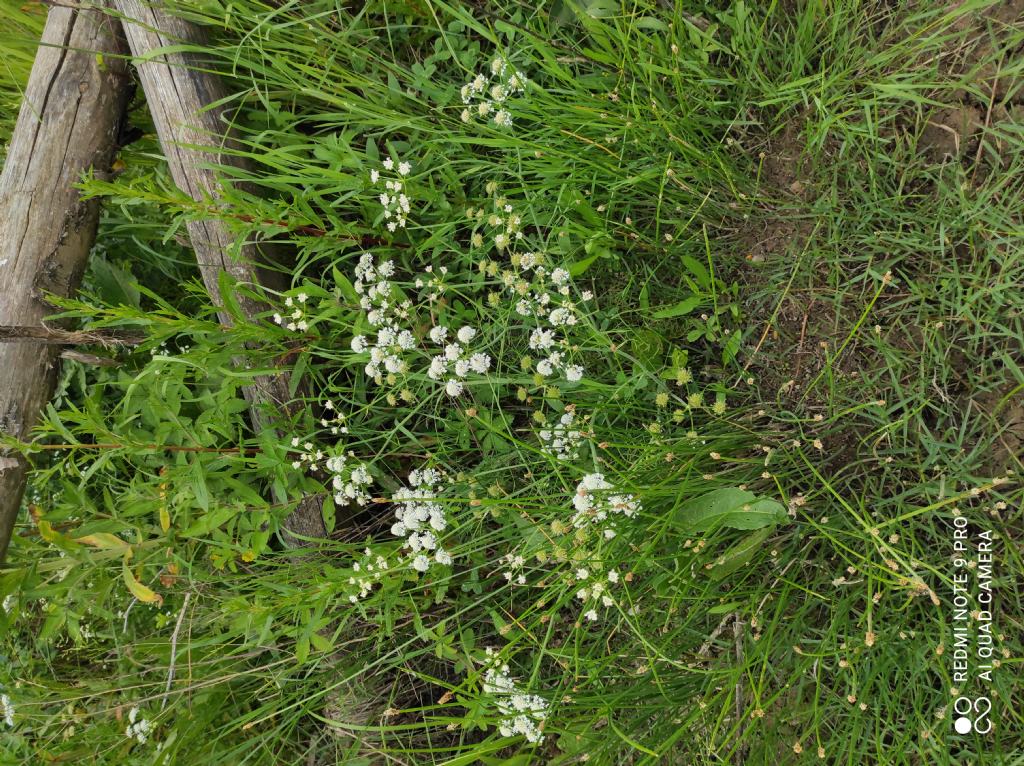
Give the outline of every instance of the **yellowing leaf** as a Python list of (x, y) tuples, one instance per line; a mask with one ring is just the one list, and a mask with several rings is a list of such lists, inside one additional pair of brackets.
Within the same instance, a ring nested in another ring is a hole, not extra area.
[(140, 582), (135, 576), (128, 564), (130, 556), (126, 555), (123, 564), (123, 576), (129, 590), (135, 598), (145, 603), (151, 603), (162, 604), (164, 598)]
[(113, 534), (107, 533), (95, 533), (75, 538), (76, 542), (103, 549), (116, 549), (125, 547), (129, 544)]
[(55, 543), (63, 537), (60, 533), (56, 532), (48, 521), (41, 519), (37, 523), (40, 535), (44, 541)]
[(164, 505), (159, 508), (159, 515), (161, 530), (166, 533), (169, 530), (171, 522), (169, 513)]
[(37, 524), (40, 536), (44, 540), (65, 550), (74, 550), (77, 546), (75, 540), (62, 534), (55, 529), (50, 522), (44, 519), (38, 519)]

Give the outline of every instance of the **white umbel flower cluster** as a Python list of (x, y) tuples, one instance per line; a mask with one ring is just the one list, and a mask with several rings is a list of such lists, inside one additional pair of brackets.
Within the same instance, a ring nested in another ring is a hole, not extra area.
[(345, 414), (338, 411), (331, 400), (326, 400), (323, 407), (332, 414), (332, 417), (325, 417), (321, 419), (320, 424), (322, 427), (330, 429), (331, 434), (336, 435), (343, 434), (347, 434), (349, 430), (346, 424), (346, 418)]
[(507, 128), (512, 126), (512, 116), (507, 103), (510, 98), (523, 92), (528, 82), (524, 74), (510, 66), (504, 58), (499, 56), (491, 61), (488, 73), (478, 73), (460, 89), (461, 100), (465, 106), (461, 114), (462, 121), (468, 124), (476, 119), (490, 120), (496, 127)]
[(397, 228), (406, 228), (407, 218), (411, 210), (411, 202), (406, 192), (403, 179), (410, 174), (412, 168), (410, 163), (405, 161), (396, 162), (390, 157), (385, 159), (382, 163), (384, 170), (392, 174), (397, 171), (398, 177), (384, 178), (379, 170), (373, 169), (370, 173), (370, 181), (376, 187), (383, 181), (384, 189), (379, 196), (379, 201), (383, 208), (383, 213), (387, 229), (391, 232), (395, 232)]
[(579, 419), (571, 405), (553, 426), (543, 428), (538, 431), (538, 435), (542, 444), (542, 451), (560, 460), (575, 460), (579, 458), (580, 446), (591, 436), (589, 432), (582, 430), (577, 422)]
[(408, 300), (397, 302), (392, 300), (393, 287), (389, 279), (395, 272), (394, 262), (386, 260), (377, 265), (370, 253), (363, 253), (355, 270), (356, 280), (352, 285), (360, 297), (360, 304), (370, 324), (377, 328), (375, 340), (371, 343), (365, 335), (356, 335), (351, 342), (352, 351), (359, 354), (369, 353), (370, 359), (365, 368), (365, 373), (380, 384), (385, 376), (404, 374), (409, 371), (409, 362), (403, 357), (416, 347), (416, 338), (400, 324), (409, 318), (412, 305)]
[(373, 480), (365, 463), (352, 464), (348, 461), (356, 456), (350, 451), (347, 456), (343, 452), (328, 458), (325, 464), (326, 468), (332, 475), (331, 481), (334, 492), (334, 501), (340, 505), (348, 505), (355, 504), (363, 507), (370, 502), (371, 496), (365, 489), (373, 484)]
[(128, 715), (129, 723), (125, 731), (127, 737), (135, 739), (140, 744), (145, 744), (152, 730), (152, 724), (148, 719), (139, 717), (139, 707), (133, 706), (130, 710)]
[(615, 516), (622, 516), (632, 518), (641, 510), (641, 504), (633, 495), (621, 493), (611, 494), (615, 487), (600, 473), (592, 473), (583, 477), (577, 487), (573, 502), (575, 513), (571, 521), (576, 528), (582, 528), (591, 525), (598, 527), (606, 539), (615, 538)]
[(352, 568), (353, 574), (348, 580), (348, 584), (359, 589), (357, 595), (354, 591), (348, 596), (348, 600), (353, 604), (366, 597), (370, 594), (374, 586), (388, 572), (388, 563), (385, 557), (379, 554), (375, 554), (370, 548), (365, 548), (362, 561), (354, 562)]
[(527, 579), (523, 569), (526, 562), (525, 557), (517, 553), (509, 553), (504, 556), (502, 560), (506, 569), (502, 573), (504, 578), (509, 582), (518, 585), (526, 585)]
[[(571, 289), (569, 271), (560, 267), (549, 270), (544, 254), (532, 252), (513, 253), (509, 258), (515, 270), (502, 273), (503, 284), (515, 301), (515, 312), (523, 318), (530, 329), (528, 344), (531, 350), (544, 356), (536, 362), (536, 371), (545, 378), (560, 373), (568, 382), (579, 382), (586, 372), (581, 365), (573, 363), (567, 351), (570, 345), (565, 334), (579, 322), (577, 304), (570, 299)], [(592, 296), (585, 292), (581, 297), (585, 300)]]
[[(615, 602), (609, 591), (621, 581), (616, 569), (609, 570), (604, 578), (590, 576), (590, 572), (584, 569), (576, 571), (576, 580), (580, 582), (581, 586), (576, 593), (576, 598), (583, 603), (584, 612), (583, 616), (588, 621), (595, 621), (599, 618), (598, 607), (609, 608), (613, 606)], [(586, 572), (586, 577), (580, 577), (581, 572)]]
[(499, 724), (499, 730), (503, 737), (522, 735), (531, 743), (540, 743), (544, 741), (543, 726), (548, 714), (548, 702), (538, 695), (527, 694), (520, 690), (510, 674), (509, 665), (501, 663), (494, 651), (488, 647), (487, 654), (489, 666), (485, 671), (482, 691), (494, 697), (496, 706), (503, 718)]
[(427, 372), (429, 378), (436, 381), (445, 380), (445, 392), (452, 397), (458, 397), (464, 390), (464, 382), (471, 374), (484, 375), (490, 370), (492, 361), (490, 356), (481, 352), (471, 352), (469, 347), (478, 335), (478, 330), (469, 326), (463, 326), (456, 332), (452, 332), (445, 326), (439, 325), (432, 328), (429, 333), (430, 340), (443, 349), (442, 353), (432, 357)]
[(291, 439), (291, 448), (301, 450), (297, 459), (293, 460), (291, 465), (295, 469), (300, 469), (304, 464), (308, 464), (309, 470), (314, 471), (318, 470), (318, 464), (325, 456), (322, 450), (318, 449), (312, 442), (302, 442), (300, 438), (296, 436)]
[(294, 297), (288, 295), (285, 299), (285, 313), (274, 313), (273, 318), (275, 323), (293, 332), (305, 332), (309, 326), (305, 311), (308, 297), (306, 293), (300, 292)]
[(0, 694), (0, 715), (7, 726), (13, 728), (15, 724), (15, 708), (10, 698), (7, 694)]
[(424, 268), (426, 276), (417, 278), (414, 283), (417, 288), (426, 290), (427, 300), (431, 304), (440, 300), (444, 294), (447, 288), (445, 280), (450, 270), (445, 266), (440, 266), (435, 270), (433, 265), (429, 265)]
[(437, 502), (438, 495), (445, 483), (445, 476), (438, 470), (430, 467), (411, 471), (408, 478), (409, 486), (394, 493), (399, 505), (395, 512), (396, 521), (391, 528), (392, 535), (406, 538), (405, 546), (409, 551), (412, 568), (419, 572), (426, 572), (432, 564), (451, 565), (452, 557), (440, 544), (438, 537), (447, 527), (447, 519), (443, 504)]
[[(478, 210), (470, 209), (474, 216), (485, 221), (491, 232), (495, 248), (502, 252), (517, 242), (525, 238), (523, 218), (515, 209), (511, 202), (507, 198), (496, 196), (493, 201), (494, 211), (483, 219), (483, 207)], [(497, 192), (497, 184), (492, 181), (487, 184), (488, 193), (493, 194)], [(483, 241), (481, 237), (477, 246), (482, 245)]]

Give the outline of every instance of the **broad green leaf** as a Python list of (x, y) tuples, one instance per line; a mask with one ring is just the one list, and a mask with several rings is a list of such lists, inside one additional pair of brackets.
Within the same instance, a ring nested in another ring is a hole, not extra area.
[(332, 494), (328, 492), (325, 496), (321, 509), (322, 516), (328, 535), (334, 531), (336, 524), (337, 512)]
[(235, 293), (235, 285), (230, 275), (225, 270), (221, 270), (218, 275), (218, 291), (220, 295), (221, 303), (223, 307), (230, 316), (239, 321), (245, 321), (246, 318), (242, 312), (238, 303)]
[(180, 534), (186, 538), (203, 536), (218, 528), (227, 522), (232, 518), (239, 513), (238, 508), (231, 506), (222, 506), (213, 508), (213, 510), (203, 514), (197, 520)]
[(693, 295), (671, 306), (660, 309), (653, 313), (653, 317), (659, 319), (671, 318), (688, 314), (701, 305), (702, 301), (701, 297), (697, 295)]
[(659, 18), (652, 16), (645, 16), (638, 18), (635, 22), (635, 26), (638, 28), (658, 32), (667, 32), (668, 28), (667, 24)]
[(349, 303), (358, 307), (359, 301), (359, 296), (350, 280), (335, 267), (332, 267), (332, 274), (335, 282), (343, 298)]
[(295, 646), (296, 662), (300, 664), (304, 663), (308, 658), (311, 647), (310, 637), (307, 635), (303, 635), (298, 638)]
[(290, 396), (294, 397), (309, 365), (309, 354), (306, 352), (301, 352), (298, 357), (291, 373), (288, 384)]
[(688, 255), (682, 255), (682, 261), (687, 269), (694, 277), (700, 286), (706, 290), (708, 290), (712, 287), (710, 274), (707, 269), (702, 263), (692, 256)]
[(140, 293), (134, 282), (134, 277), (102, 256), (92, 256), (89, 263), (92, 280), (99, 297), (109, 304), (133, 307), (139, 307)]
[(662, 337), (657, 333), (648, 329), (639, 329), (634, 332), (631, 342), (631, 349), (633, 354), (642, 365), (649, 369), (655, 369), (660, 361), (663, 345)]
[(576, 277), (581, 275), (586, 272), (593, 263), (598, 259), (599, 255), (594, 255), (569, 264), (568, 269), (569, 272), (572, 277)]
[(709, 573), (712, 580), (719, 581), (740, 569), (749, 562), (775, 529), (775, 525), (771, 524), (746, 536), (733, 545), (714, 561)]
[(334, 648), (333, 645), (329, 639), (318, 632), (314, 631), (309, 636), (311, 643), (316, 650), (320, 652), (329, 652)]
[(760, 529), (769, 525), (783, 522), (786, 518), (785, 508), (779, 502), (766, 498), (758, 498), (751, 492), (735, 488), (726, 488), (713, 491), (683, 504), (676, 510), (674, 515), (677, 523), (685, 529), (693, 531), (706, 531), (725, 526), (740, 529)]
[(723, 348), (723, 364), (729, 365), (734, 360), (736, 355), (740, 348), (742, 336), (740, 331), (736, 330), (730, 337)]
[(732, 601), (726, 603), (713, 606), (706, 610), (706, 614), (711, 615), (724, 614), (735, 610), (742, 605), (740, 601)]
[(202, 510), (207, 510), (210, 505), (210, 494), (206, 483), (205, 470), (201, 460), (197, 458), (191, 462), (190, 470), (191, 484), (197, 504)]

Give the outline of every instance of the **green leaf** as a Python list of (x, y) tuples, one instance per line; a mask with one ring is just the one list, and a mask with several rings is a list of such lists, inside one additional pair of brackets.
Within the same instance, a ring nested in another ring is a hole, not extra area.
[(201, 461), (198, 457), (191, 462), (190, 471), (191, 482), (194, 495), (198, 506), (204, 510), (208, 510), (210, 503), (210, 496), (206, 482), (205, 471)]
[(294, 397), (309, 365), (309, 354), (306, 352), (301, 352), (298, 357), (289, 378), (289, 394)]
[(688, 255), (683, 255), (681, 259), (684, 265), (703, 289), (708, 290), (712, 287), (712, 281), (709, 273), (706, 267), (702, 263), (692, 256)]
[(725, 526), (740, 529), (760, 529), (769, 525), (783, 522), (786, 518), (786, 510), (781, 504), (768, 498), (758, 498), (751, 492), (735, 488), (726, 488), (713, 491), (683, 504), (674, 512), (675, 521), (685, 529), (693, 531), (706, 531)]
[(297, 638), (295, 651), (297, 663), (302, 664), (307, 660), (311, 649), (310, 637), (308, 635), (304, 635)]
[(594, 255), (569, 264), (567, 269), (572, 277), (577, 277), (585, 273), (589, 268), (601, 255)]
[(209, 512), (204, 514), (180, 534), (184, 537), (201, 537), (218, 528), (235, 516), (239, 512), (236, 508), (229, 506), (220, 506)]
[(340, 271), (336, 267), (332, 267), (332, 273), (335, 283), (343, 298), (349, 303), (357, 306), (359, 303), (359, 296), (350, 280)]
[(329, 492), (325, 495), (321, 509), (322, 515), (326, 530), (328, 534), (332, 533), (335, 529), (337, 513), (332, 494)]
[(654, 312), (653, 317), (659, 319), (665, 319), (688, 314), (701, 305), (702, 301), (701, 296), (693, 295), (673, 305)]
[(589, 2), (585, 2), (583, 6), (587, 15), (593, 18), (606, 18), (616, 16), (622, 13), (618, 4), (612, 0), (589, 0)]
[(246, 318), (242, 312), (238, 303), (235, 293), (235, 285), (230, 275), (225, 270), (221, 270), (218, 275), (218, 289), (222, 306), (231, 317), (238, 321), (245, 321)]
[(140, 293), (131, 274), (111, 263), (102, 256), (93, 256), (90, 260), (90, 271), (93, 284), (99, 297), (109, 304), (139, 308)]
[(706, 610), (706, 614), (713, 615), (724, 614), (735, 610), (742, 605), (740, 601), (732, 601), (726, 603), (713, 606)]
[(723, 364), (728, 364), (732, 362), (740, 348), (742, 335), (740, 331), (736, 330), (730, 337), (723, 348)]
[(661, 358), (663, 343), (662, 336), (650, 329), (638, 329), (634, 333), (631, 343), (632, 353), (643, 366), (651, 370), (656, 369)]
[(311, 642), (314, 648), (319, 652), (329, 652), (334, 648), (332, 643), (329, 639), (318, 632), (314, 631), (309, 636)]
[(635, 22), (635, 26), (638, 28), (658, 32), (667, 32), (669, 28), (665, 22), (653, 16), (644, 16), (639, 18)]
[(775, 529), (776, 524), (771, 524), (746, 536), (732, 546), (728, 550), (715, 560), (709, 573), (712, 580), (720, 581), (748, 564), (756, 553)]

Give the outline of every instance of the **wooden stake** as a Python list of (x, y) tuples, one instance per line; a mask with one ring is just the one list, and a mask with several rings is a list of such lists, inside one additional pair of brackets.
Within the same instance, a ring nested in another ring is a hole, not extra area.
[[(221, 187), (213, 166), (247, 167), (246, 161), (228, 151), (234, 145), (233, 132), (225, 116), (227, 91), (221, 79), (205, 66), (197, 54), (180, 50), (156, 55), (156, 50), (170, 46), (203, 45), (205, 36), (197, 25), (165, 13), (159, 6), (132, 0), (112, 0), (113, 7), (122, 15), (125, 32), (159, 139), (174, 182), (199, 204), (218, 200)], [(258, 266), (266, 263), (266, 254), (253, 244), (240, 242), (211, 209), (210, 217), (188, 222), (188, 232), (207, 291), (216, 305), (223, 305), (219, 285), (220, 273), (227, 272), (236, 282), (256, 283), (279, 290), (285, 286), (281, 273)], [(275, 375), (258, 377), (246, 390), (254, 431), (269, 429), (269, 415), (288, 411), (290, 396), (288, 372)], [(297, 535), (316, 538), (327, 535), (322, 516), (322, 497), (306, 496), (285, 522), (286, 530)], [(251, 318), (267, 310), (267, 306), (240, 294), (236, 297), (243, 313)], [(230, 326), (234, 320), (227, 312), (220, 311), (220, 323)], [(289, 535), (290, 542), (301, 545), (303, 540)]]
[[(41, 299), (46, 293), (68, 296), (76, 290), (98, 227), (99, 200), (83, 201), (73, 186), (85, 170), (109, 171), (131, 85), (122, 57), (127, 51), (119, 25), (101, 10), (56, 6), (50, 8), (0, 179), (0, 325), (38, 325), (54, 310)], [(30, 343), (0, 343), (0, 432), (25, 440), (55, 388), (59, 346)], [(0, 452), (0, 562), (5, 554), (25, 488), (27, 464), (19, 455)]]

